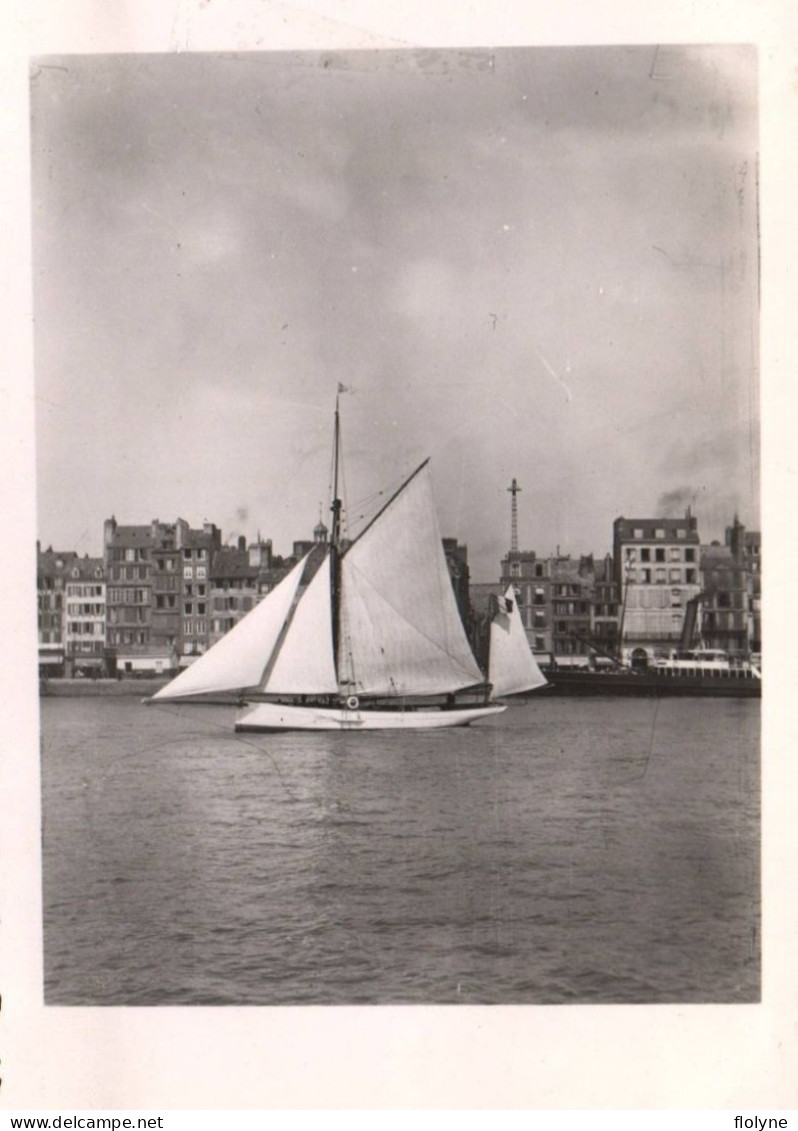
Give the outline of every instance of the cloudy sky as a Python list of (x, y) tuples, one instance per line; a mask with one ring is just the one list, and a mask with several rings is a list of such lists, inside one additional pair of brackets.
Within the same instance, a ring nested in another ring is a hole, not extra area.
[(468, 543), (475, 580), (494, 580), (510, 536), (509, 481), (518, 478), (520, 543), (539, 552), (607, 552), (614, 517), (680, 513), (691, 503), (704, 541), (720, 536), (736, 510), (747, 525), (759, 525), (756, 55), (750, 48), (632, 47), (291, 54), (74, 56), (37, 58), (31, 65), (35, 347), (39, 536), (43, 544), (99, 554), (103, 519), (216, 521), (225, 536), (264, 534), (281, 553), (309, 532), (328, 505), (332, 414), (339, 381), (353, 390), (341, 398), (348, 509), (353, 526), (366, 500), (431, 456), (442, 530)]

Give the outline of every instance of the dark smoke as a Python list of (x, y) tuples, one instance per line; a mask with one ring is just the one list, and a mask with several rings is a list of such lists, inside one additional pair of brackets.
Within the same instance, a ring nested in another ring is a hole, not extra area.
[(656, 515), (665, 518), (681, 517), (688, 507), (695, 508), (697, 493), (694, 489), (685, 486), (668, 491), (660, 496), (657, 504)]

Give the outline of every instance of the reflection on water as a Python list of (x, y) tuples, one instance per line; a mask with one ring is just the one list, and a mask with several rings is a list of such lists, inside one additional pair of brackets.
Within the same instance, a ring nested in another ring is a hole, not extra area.
[(420, 733), (234, 735), (226, 708), (178, 707), (146, 710), (130, 699), (44, 699), (42, 724), (46, 999), (48, 1003), (129, 1004), (740, 1002), (759, 998), (759, 706), (758, 702), (532, 699), (467, 730)]

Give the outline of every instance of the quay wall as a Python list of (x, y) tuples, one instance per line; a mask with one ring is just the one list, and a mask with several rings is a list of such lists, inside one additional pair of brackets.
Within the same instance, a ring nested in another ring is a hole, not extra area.
[(110, 679), (70, 679), (66, 678), (44, 680), (40, 681), (39, 691), (41, 696), (68, 697), (122, 696), (144, 697), (152, 694), (169, 682), (167, 678), (154, 678)]

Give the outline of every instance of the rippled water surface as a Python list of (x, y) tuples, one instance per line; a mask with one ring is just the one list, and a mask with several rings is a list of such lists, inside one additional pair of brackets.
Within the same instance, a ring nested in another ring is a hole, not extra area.
[(130, 698), (44, 699), (42, 705), (46, 1002), (53, 1004), (540, 1003), (745, 1002), (759, 999), (759, 703), (754, 701), (540, 699), (521, 702), (496, 719), (466, 729), (406, 735), (235, 735), (225, 707), (145, 708)]

